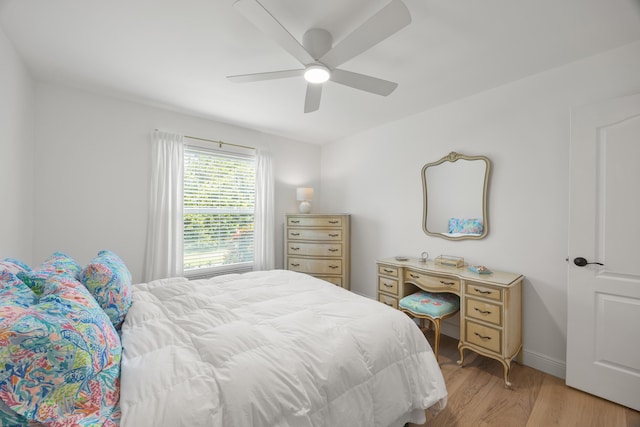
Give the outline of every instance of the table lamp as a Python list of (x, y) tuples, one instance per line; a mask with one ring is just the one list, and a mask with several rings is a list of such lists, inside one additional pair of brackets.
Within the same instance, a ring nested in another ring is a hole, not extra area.
[(314, 192), (314, 188), (299, 187), (296, 191), (296, 196), (297, 200), (301, 202), (299, 206), (299, 212), (305, 214), (310, 213), (310, 209), (311, 207), (310, 202), (313, 198)]

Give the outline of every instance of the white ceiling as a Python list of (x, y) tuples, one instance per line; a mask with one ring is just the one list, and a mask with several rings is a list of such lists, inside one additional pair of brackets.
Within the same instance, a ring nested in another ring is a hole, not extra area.
[[(404, 0), (411, 14), (412, 23), (393, 36), (346, 63), (341, 68), (397, 82), (400, 86), (387, 98), (331, 83), (325, 84), (319, 111), (303, 114), (306, 84), (300, 77), (241, 84), (228, 82), (227, 75), (301, 68), (297, 61), (242, 17), (233, 6), (233, 0), (0, 0), (0, 25), (36, 78), (107, 93), (312, 143), (329, 142), (521, 78), (640, 39), (640, 0)], [(259, 0), (300, 42), (305, 31), (313, 27), (328, 29), (336, 43), (385, 5), (389, 0)]]

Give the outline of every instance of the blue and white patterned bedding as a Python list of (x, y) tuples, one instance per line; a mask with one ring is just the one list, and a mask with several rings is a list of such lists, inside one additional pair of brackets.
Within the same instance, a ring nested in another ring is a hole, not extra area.
[[(96, 300), (87, 286), (79, 281), (82, 269), (73, 259), (57, 251), (37, 268), (33, 270), (25, 264), (11, 259), (0, 260), (0, 402), (0, 426), (20, 427), (43, 425), (50, 427), (93, 426), (118, 427), (120, 418), (119, 404), (121, 345), (120, 338), (111, 320)], [(117, 291), (122, 294), (122, 287), (131, 287), (130, 280)]]
[(112, 253), (102, 251), (83, 270), (67, 254), (55, 253), (35, 270), (16, 260), (0, 260), (0, 426), (7, 427), (78, 427), (319, 426), (401, 426), (408, 422), (424, 423), (426, 408), (437, 411), (445, 407), (447, 394), (441, 371), (426, 340), (414, 323), (403, 313), (315, 278), (295, 272), (279, 270), (222, 276), (208, 280), (167, 279), (131, 286), (131, 277), (122, 260)]

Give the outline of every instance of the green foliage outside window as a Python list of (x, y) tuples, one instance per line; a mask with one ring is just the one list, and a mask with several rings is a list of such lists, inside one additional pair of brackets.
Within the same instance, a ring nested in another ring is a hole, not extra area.
[(185, 149), (184, 180), (184, 266), (185, 270), (220, 266), (253, 261), (255, 178), (255, 164), (253, 158), (237, 157), (196, 148)]

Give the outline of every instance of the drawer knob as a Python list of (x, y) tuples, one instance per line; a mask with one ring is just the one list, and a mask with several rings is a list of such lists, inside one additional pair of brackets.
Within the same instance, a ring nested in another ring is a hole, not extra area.
[(340, 268), (338, 267), (340, 266), (333, 265), (329, 265), (329, 268), (334, 269)]
[(291, 223), (297, 224), (301, 222), (298, 220), (291, 220)]
[(482, 340), (487, 341), (485, 340), (489, 340), (492, 338), (488, 336), (484, 336), (477, 332), (474, 332), (474, 334)]
[(441, 279), (440, 283), (446, 286), (451, 286), (455, 285), (455, 282), (450, 282), (442, 281)]
[(298, 263), (291, 263), (290, 265), (293, 267), (298, 267), (301, 265)]
[(419, 277), (421, 276), (410, 273), (410, 276), (415, 279), (421, 278)]
[(388, 288), (392, 288), (394, 286), (392, 285), (387, 283), (383, 283), (384, 286)]
[(475, 288), (474, 287), (474, 291), (478, 292), (476, 293), (487, 295), (492, 293), (492, 291), (486, 291), (481, 289)]
[(336, 220), (331, 220), (327, 222), (329, 222), (329, 224), (337, 224), (340, 222)]
[(290, 247), (290, 250), (296, 251), (301, 249), (298, 247)]
[(329, 252), (338, 252), (338, 249), (332, 248), (331, 248), (327, 250), (329, 250)]
[(393, 271), (393, 270), (385, 268), (382, 270), (387, 273), (392, 273)]
[(491, 311), (486, 310), (482, 310), (476, 307), (474, 307), (475, 310), (481, 314), (486, 315), (492, 314), (491, 313)]
[(329, 233), (328, 236), (331, 237), (338, 237), (339, 235), (340, 234)]
[(290, 234), (293, 236), (299, 236), (300, 234), (301, 233), (293, 232)]

